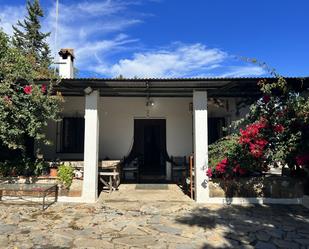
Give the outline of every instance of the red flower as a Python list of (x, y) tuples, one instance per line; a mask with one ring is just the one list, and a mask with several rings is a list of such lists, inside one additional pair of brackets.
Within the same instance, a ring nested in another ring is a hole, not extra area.
[(270, 96), (266, 95), (264, 95), (263, 98), (264, 103), (266, 103), (267, 104), (270, 100)]
[(227, 158), (224, 158), (221, 162), (221, 163), (226, 164), (227, 164)]
[(206, 173), (207, 176), (211, 178), (213, 174), (212, 173), (212, 169), (210, 168), (209, 167)]
[(242, 168), (239, 169), (239, 174), (241, 175), (245, 175), (247, 172), (247, 170)]
[(244, 175), (248, 172), (246, 171), (248, 170), (241, 168), (239, 164), (238, 164), (233, 168), (233, 172), (237, 174), (238, 172), (240, 175)]
[(24, 93), (28, 95), (31, 94), (32, 90), (32, 86), (31, 85), (27, 85), (23, 87), (23, 89)]
[(255, 144), (259, 146), (260, 148), (264, 149), (264, 148), (268, 143), (268, 141), (264, 139), (257, 139), (255, 142)]
[(238, 173), (240, 166), (238, 163), (233, 169), (234, 174), (235, 173)]
[(41, 87), (42, 94), (43, 93), (47, 92), (46, 91), (46, 85), (43, 84)]
[(224, 158), (221, 162), (216, 165), (215, 169), (218, 173), (222, 174), (226, 173), (227, 163), (228, 162), (227, 158)]
[(282, 133), (284, 130), (285, 129), (283, 125), (279, 124), (278, 124), (274, 126), (273, 130), (278, 133)]
[(296, 158), (296, 161), (297, 165), (302, 166), (308, 165), (309, 163), (309, 154), (305, 154), (307, 155), (300, 155), (296, 156), (295, 160)]

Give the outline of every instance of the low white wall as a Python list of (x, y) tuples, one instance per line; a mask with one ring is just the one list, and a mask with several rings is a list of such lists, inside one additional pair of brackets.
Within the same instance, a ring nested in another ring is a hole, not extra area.
[[(190, 109), (190, 103), (192, 103), (192, 98), (151, 98), (154, 102), (154, 106), (148, 107), (149, 113), (147, 110), (145, 98), (129, 97), (100, 97), (100, 139), (99, 158), (103, 159), (108, 156), (111, 159), (121, 159), (129, 153), (133, 144), (134, 122), (134, 118), (161, 118), (166, 119), (166, 144), (169, 155), (177, 156), (190, 155), (192, 152), (192, 112)], [(52, 142), (52, 146), (40, 145), (41, 149), (45, 158), (51, 160), (60, 159), (83, 160), (83, 154), (61, 153), (56, 153), (56, 123), (50, 122), (46, 130), (47, 138)], [(230, 98), (223, 101), (223, 108), (209, 102), (209, 117), (224, 117), (229, 121), (236, 119), (235, 113), (236, 111), (235, 107), (236, 100)], [(65, 117), (83, 117), (84, 113), (85, 97), (65, 97), (65, 101), (62, 116)]]

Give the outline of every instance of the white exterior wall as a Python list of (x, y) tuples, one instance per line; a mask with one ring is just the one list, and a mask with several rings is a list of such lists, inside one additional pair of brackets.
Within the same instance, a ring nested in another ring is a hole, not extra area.
[[(99, 158), (103, 159), (108, 156), (111, 159), (121, 159), (129, 153), (133, 144), (134, 128), (134, 118), (147, 118), (146, 98), (128, 97), (101, 97), (99, 104), (100, 111), (99, 115), (100, 117)], [(189, 155), (193, 152), (192, 145), (192, 111), (189, 104), (193, 102), (192, 98), (152, 98), (155, 106), (149, 107), (149, 118), (162, 118), (166, 119), (166, 143), (169, 156), (180, 156)], [(56, 124), (50, 122), (46, 130), (47, 137), (52, 141), (53, 146), (42, 146), (42, 151), (46, 159), (53, 160), (57, 158), (62, 159), (79, 160), (83, 160), (83, 154), (56, 153)], [(64, 108), (62, 114), (63, 117), (84, 117), (85, 113), (85, 97), (65, 97)], [(228, 99), (228, 104), (221, 107), (212, 104), (210, 100), (208, 104), (208, 117), (225, 117), (228, 121), (238, 119), (235, 115), (235, 99)]]

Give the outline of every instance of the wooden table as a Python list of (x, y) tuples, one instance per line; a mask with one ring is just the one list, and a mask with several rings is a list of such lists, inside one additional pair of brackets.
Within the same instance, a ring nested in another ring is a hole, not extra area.
[(120, 160), (103, 160), (100, 167), (99, 176), (100, 181), (109, 189), (110, 193), (115, 190), (117, 190), (120, 183)]

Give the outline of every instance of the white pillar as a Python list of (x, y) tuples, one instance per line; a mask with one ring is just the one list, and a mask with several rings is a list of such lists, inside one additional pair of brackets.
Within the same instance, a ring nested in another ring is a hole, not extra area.
[(209, 196), (208, 181), (208, 177), (206, 176), (206, 172), (208, 168), (208, 125), (207, 118), (208, 120), (207, 107), (207, 91), (193, 91), (193, 118), (194, 140), (194, 152), (195, 174), (195, 180), (194, 184), (195, 188), (195, 198), (196, 202), (201, 203), (206, 203)]
[(99, 91), (94, 91), (85, 97), (85, 127), (84, 150), (84, 173), (83, 184), (82, 197), (85, 202), (96, 202), (98, 195), (98, 164), (99, 142), (99, 116), (98, 112), (99, 100)]

